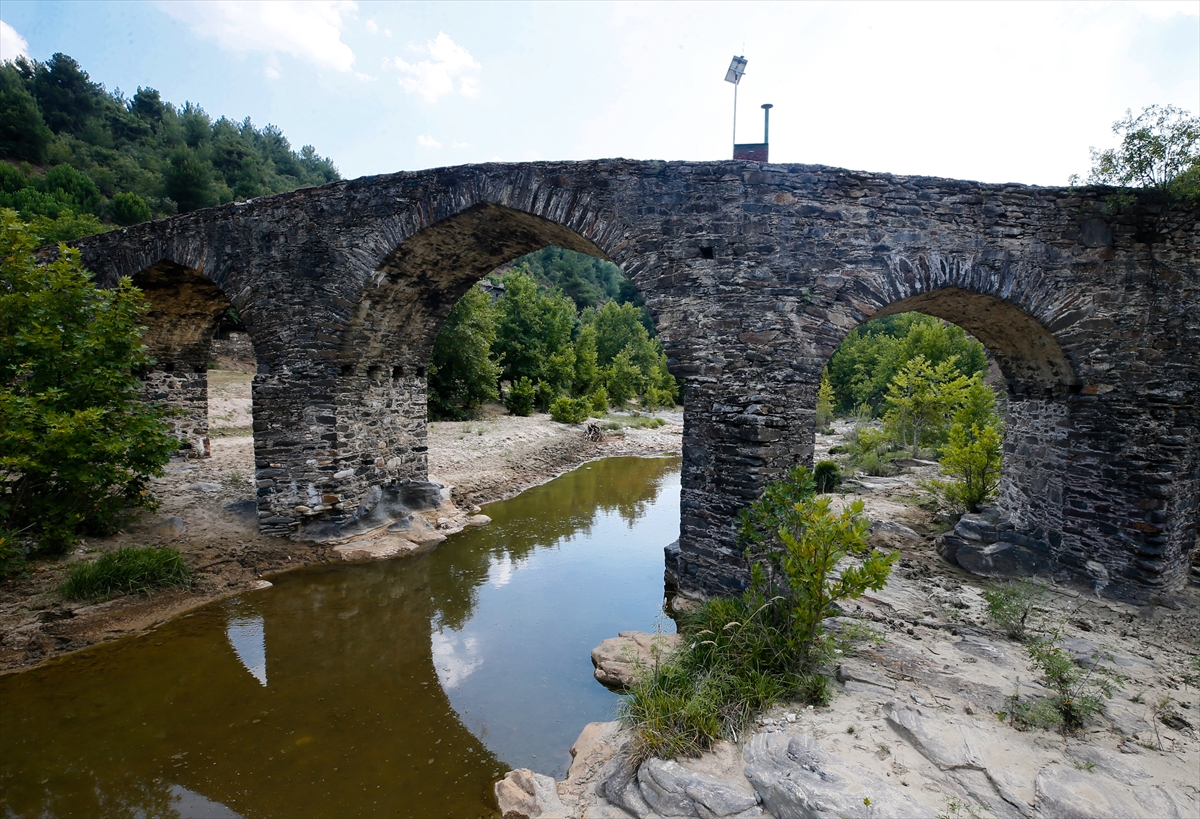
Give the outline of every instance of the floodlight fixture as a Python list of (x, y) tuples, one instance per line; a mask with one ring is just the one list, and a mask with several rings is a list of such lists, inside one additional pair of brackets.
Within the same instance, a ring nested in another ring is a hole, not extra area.
[(725, 81), (738, 85), (745, 71), (747, 61), (744, 56), (734, 56), (732, 60), (726, 75)]
[(747, 61), (744, 56), (733, 56), (724, 81), (734, 84), (735, 88), (734, 95), (733, 130), (733, 141), (736, 145), (736, 125), (737, 103), (737, 92), (740, 81), (745, 71)]

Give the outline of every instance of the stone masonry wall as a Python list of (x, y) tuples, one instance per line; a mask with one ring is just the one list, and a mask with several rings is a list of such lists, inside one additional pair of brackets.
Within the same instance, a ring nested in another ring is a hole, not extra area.
[[(257, 353), (254, 424), (261, 527), (272, 534), (321, 531), (330, 537), (362, 515), (383, 486), (424, 478), (425, 370), (432, 341), (451, 306), (471, 283), (499, 264), (551, 243), (617, 261), (638, 287), (657, 322), (673, 371), (686, 380), (681, 540), (669, 566), (685, 589), (702, 592), (738, 588), (745, 574), (733, 536), (733, 515), (788, 466), (811, 460), (816, 379), (837, 344), (857, 323), (912, 308), (956, 322), (985, 343), (1005, 376), (1012, 408), (1002, 502), (1011, 518), (1051, 542), (1058, 572), (1069, 579), (1088, 561), (1102, 563), (1112, 580), (1106, 592), (1142, 598), (1181, 581), (1196, 543), (1200, 388), (1197, 212), (1160, 214), (1141, 204), (1115, 217), (1104, 211), (1105, 192), (889, 176), (812, 165), (606, 161), (473, 166), (361, 179), (230, 205), (79, 241), (86, 262), (105, 281), (155, 270), (163, 295), (190, 270), (212, 285), (243, 317)], [(170, 348), (169, 333), (150, 341)]]

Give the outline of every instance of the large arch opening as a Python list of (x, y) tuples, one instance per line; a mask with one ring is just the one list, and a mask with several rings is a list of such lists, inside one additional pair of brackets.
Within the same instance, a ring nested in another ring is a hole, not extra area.
[(147, 299), (143, 338), (155, 363), (142, 375), (146, 399), (162, 403), (174, 412), (165, 419), (180, 442), (178, 458), (185, 460), (203, 459), (206, 466), (222, 470), (222, 481), (237, 484), (230, 490), (252, 500), (254, 459), (252, 383), (255, 375), (257, 358), (249, 329), (222, 289), (202, 272), (165, 260), (135, 274), (131, 279)]
[[(429, 370), (436, 340), (456, 304), (482, 279), (527, 255), (548, 248), (558, 248), (616, 264), (606, 251), (587, 237), (553, 220), (484, 202), (426, 227), (400, 243), (378, 263), (348, 321), (336, 359), (336, 463), (328, 464), (323, 482), (301, 487), (301, 497), (269, 499), (277, 508), (300, 509), (302, 529), (311, 536), (338, 538), (386, 525), (392, 506), (399, 515), (411, 508), (411, 496), (429, 478)], [(571, 305), (572, 342), (579, 331), (577, 313)], [(586, 396), (573, 394), (568, 385), (560, 385), (562, 395), (582, 401)], [(647, 298), (647, 313), (653, 318), (655, 303)]]
[[(824, 403), (832, 396), (844, 416), (849, 408), (858, 411), (856, 425), (840, 424), (841, 436), (818, 436), (816, 458), (831, 449), (842, 466), (866, 475), (916, 471), (922, 480), (941, 479), (962, 489), (964, 476), (945, 468), (966, 445), (984, 451), (973, 423), (996, 430), (992, 451), (998, 462), (995, 489), (980, 505), (1022, 539), (1020, 545), (1042, 554), (1028, 556), (1029, 569), (1050, 566), (1062, 544), (1069, 463), (1070, 409), (1068, 397), (1080, 390), (1075, 368), (1050, 330), (1019, 307), (992, 296), (952, 287), (910, 296), (886, 305), (843, 337), (824, 371)], [(856, 396), (871, 395), (871, 400), (851, 408), (846, 400), (847, 380), (860, 379), (853, 390)], [(960, 511), (979, 511), (951, 493), (940, 499)], [(931, 366), (922, 372), (913, 360), (918, 356)], [(904, 379), (925, 378), (925, 385), (915, 387)], [(822, 405), (817, 415), (827, 415), (831, 408)], [(913, 417), (928, 425), (921, 430)]]

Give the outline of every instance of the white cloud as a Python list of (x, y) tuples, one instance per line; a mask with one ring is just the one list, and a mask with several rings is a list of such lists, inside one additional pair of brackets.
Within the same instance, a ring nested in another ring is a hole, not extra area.
[(378, 26), (373, 18), (366, 21), (366, 27), (369, 32), (373, 34), (378, 32)]
[(8, 22), (0, 21), (0, 63), (14, 61), (18, 57), (28, 57), (28, 43)]
[(431, 632), (431, 649), (436, 672), (444, 689), (456, 688), (483, 664), (478, 639), (473, 636), (465, 636), (454, 630), (446, 629)]
[(274, 53), (283, 52), (325, 68), (349, 72), (355, 60), (354, 52), (341, 39), (343, 13), (353, 13), (358, 6), (350, 0), (314, 0), (307, 2), (280, 0), (273, 2), (247, 2), (243, 0), (177, 0), (158, 4), (161, 10), (189, 24), (197, 35), (217, 42), (220, 47), (233, 51)]
[(390, 63), (405, 75), (399, 78), (399, 83), (407, 93), (419, 93), (427, 102), (436, 103), (439, 97), (455, 93), (456, 81), (459, 93), (470, 98), (479, 94), (478, 78), (471, 73), (481, 70), (481, 66), (464, 47), (457, 44), (442, 31), (436, 38), (417, 50), (431, 58), (412, 64), (397, 56)]
[(418, 145), (429, 148), (441, 148), (442, 144), (431, 136), (429, 135), (419, 135), (416, 140)]

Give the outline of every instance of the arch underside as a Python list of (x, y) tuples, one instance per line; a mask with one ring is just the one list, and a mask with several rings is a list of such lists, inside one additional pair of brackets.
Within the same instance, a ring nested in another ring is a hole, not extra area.
[(571, 229), (538, 216), (491, 203), (482, 202), (416, 233), (383, 259), (373, 275), (352, 320), (342, 352), (343, 361), (368, 361), (383, 365), (391, 358), (399, 359), (392, 364), (407, 367), (423, 366), (446, 316), (468, 289), (489, 273), (508, 262), (551, 245), (612, 261), (604, 251)]
[(889, 304), (877, 312), (872, 319), (905, 312), (921, 312), (956, 324), (978, 339), (991, 353), (1007, 380), (1010, 394), (1016, 397), (1064, 395), (1078, 384), (1077, 376), (1060, 344), (1042, 324), (1019, 307), (996, 297), (955, 287), (948, 287), (911, 296)]
[(207, 368), (213, 334), (221, 317), (232, 305), (220, 288), (200, 272), (169, 261), (164, 260), (133, 275), (132, 280), (145, 296), (148, 308), (142, 319), (146, 328), (142, 338), (155, 362), (143, 378), (144, 392), (149, 399), (170, 405), (179, 412), (168, 419), (174, 435), (179, 438), (181, 453), (188, 457), (204, 457), (210, 454), (207, 384)]

